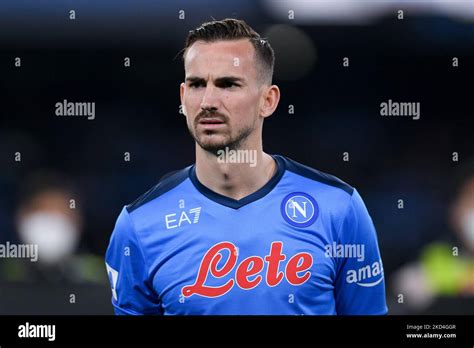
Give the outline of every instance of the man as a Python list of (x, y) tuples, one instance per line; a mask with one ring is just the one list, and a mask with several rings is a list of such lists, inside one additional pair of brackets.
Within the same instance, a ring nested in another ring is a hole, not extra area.
[(196, 143), (196, 164), (167, 176), (138, 200), (124, 208), (117, 221), (106, 256), (107, 267), (112, 286), (114, 308), (117, 314), (269, 314), (273, 315), (330, 314), (386, 314), (383, 272), (374, 226), (357, 191), (337, 178), (302, 165), (282, 156), (265, 154), (262, 148), (262, 122), (276, 110), (280, 95), (278, 87), (272, 84), (274, 53), (270, 45), (242, 20), (226, 19), (203, 24), (189, 33), (184, 49), (185, 81), (180, 87), (181, 101), (189, 130)]
[[(20, 182), (14, 221), (17, 234), (12, 242), (0, 245), (0, 287), (2, 291), (0, 306), (3, 314), (27, 315), (102, 314), (110, 313), (110, 307), (100, 300), (109, 297), (107, 278), (103, 272), (103, 258), (93, 254), (80, 246), (84, 233), (84, 217), (80, 208), (75, 203), (81, 194), (70, 179), (59, 172), (47, 170), (33, 171)], [(77, 306), (67, 301), (58, 301), (58, 294), (69, 294), (74, 287), (74, 295), (90, 306)], [(10, 253), (5, 255), (5, 250)], [(96, 305), (90, 305), (91, 301)]]

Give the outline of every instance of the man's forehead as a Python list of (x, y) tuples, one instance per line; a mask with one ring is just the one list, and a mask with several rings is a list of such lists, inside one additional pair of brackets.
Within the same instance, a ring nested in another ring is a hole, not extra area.
[(255, 53), (254, 48), (248, 39), (230, 40), (211, 42), (197, 41), (187, 50), (185, 58), (185, 68), (187, 74), (195, 74), (200, 72), (197, 70), (207, 70), (212, 69), (215, 73), (222, 69), (227, 71), (230, 69), (237, 73), (249, 73), (248, 69), (254, 66)]

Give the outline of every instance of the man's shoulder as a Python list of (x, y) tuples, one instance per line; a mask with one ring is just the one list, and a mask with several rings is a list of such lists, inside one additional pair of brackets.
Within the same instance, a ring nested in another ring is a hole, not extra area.
[(336, 190), (341, 190), (345, 192), (351, 197), (354, 191), (354, 187), (353, 187), (344, 181), (335, 176), (300, 163), (289, 158), (282, 156), (278, 156), (284, 161), (286, 170), (299, 176), (310, 180), (316, 183), (326, 185)]
[(133, 202), (125, 207), (129, 214), (147, 203), (161, 196), (170, 191), (178, 186), (183, 182), (189, 177), (189, 171), (191, 166), (178, 170), (172, 171), (168, 173), (161, 177), (157, 184), (150, 189)]

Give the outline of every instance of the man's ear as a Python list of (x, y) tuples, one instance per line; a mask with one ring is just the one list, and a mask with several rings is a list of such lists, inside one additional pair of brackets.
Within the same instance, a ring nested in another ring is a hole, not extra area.
[(185, 87), (185, 83), (184, 82), (180, 84), (180, 99), (183, 116), (184, 114), (186, 117), (186, 112), (183, 101), (184, 91)]
[(280, 91), (277, 85), (272, 85), (268, 87), (267, 87), (265, 93), (264, 91), (263, 101), (262, 105), (260, 109), (260, 115), (263, 117), (267, 117), (273, 114), (277, 107), (280, 99)]

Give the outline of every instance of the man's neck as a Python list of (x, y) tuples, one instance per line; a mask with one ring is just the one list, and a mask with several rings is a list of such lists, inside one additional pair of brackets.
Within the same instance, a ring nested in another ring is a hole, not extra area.
[[(257, 191), (265, 185), (273, 176), (277, 169), (277, 165), (274, 159), (269, 155), (260, 150), (249, 150), (254, 152), (252, 157), (254, 161), (250, 163), (234, 162), (233, 158), (217, 157), (199, 147), (196, 147), (196, 174), (198, 179), (204, 186), (217, 193), (234, 199), (239, 200)], [(233, 154), (229, 152), (226, 154)]]

